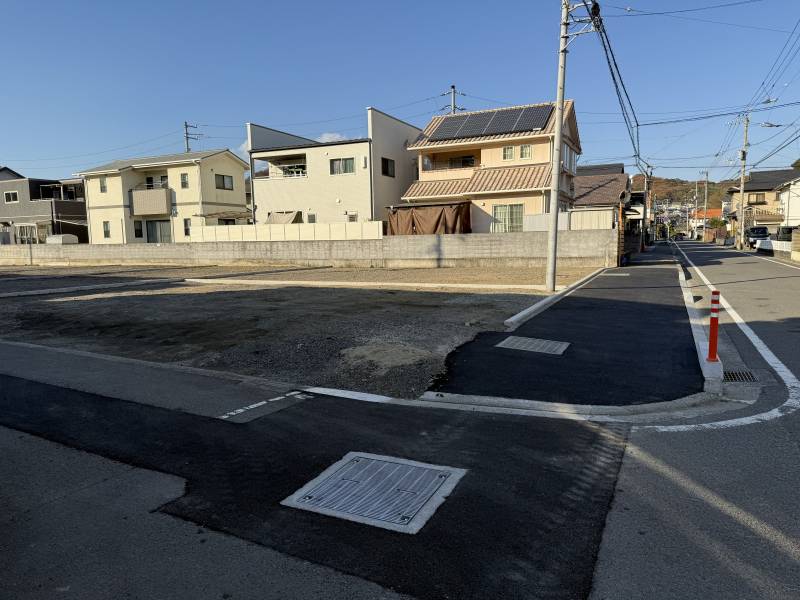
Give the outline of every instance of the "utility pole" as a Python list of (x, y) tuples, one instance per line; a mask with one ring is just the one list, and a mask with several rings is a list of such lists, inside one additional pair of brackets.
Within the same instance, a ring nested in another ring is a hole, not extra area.
[(705, 177), (704, 196), (704, 208), (703, 231), (703, 241), (706, 241), (706, 233), (708, 225), (708, 219), (707, 215), (708, 205), (708, 193), (709, 175), (709, 171), (705, 169), (704, 173)]
[(696, 179), (695, 183), (694, 204), (694, 211), (693, 215), (694, 217), (693, 222), (694, 220), (693, 227), (693, 238), (696, 237), (697, 227), (697, 221), (698, 199), (698, 193), (699, 183)]
[(642, 218), (640, 251), (642, 252), (646, 251), (646, 239), (648, 227), (648, 205), (650, 182), (650, 178), (652, 175), (652, 169), (648, 169), (643, 172), (644, 178), (644, 186)]
[(561, 171), (561, 156), (563, 140), (563, 126), (565, 83), (567, 50), (570, 7), (569, 0), (562, 0), (558, 73), (555, 113), (555, 127), (552, 154), (552, 165), (550, 198), (549, 207), (550, 213), (547, 251), (546, 290), (554, 293), (556, 286), (557, 242), (558, 236), (559, 206)]
[(744, 247), (744, 193), (746, 166), (748, 142), (748, 134), (750, 118), (749, 113), (745, 113), (744, 120), (744, 134), (743, 145), (739, 155), (741, 163), (739, 207), (737, 211), (738, 230), (738, 236), (737, 248), (741, 251)]
[(194, 135), (190, 135), (189, 130), (192, 129), (197, 129), (198, 126), (190, 124), (186, 121), (184, 121), (184, 130), (185, 148), (185, 152), (190, 152), (191, 150), (189, 142), (191, 140), (199, 140), (200, 138), (199, 134)]

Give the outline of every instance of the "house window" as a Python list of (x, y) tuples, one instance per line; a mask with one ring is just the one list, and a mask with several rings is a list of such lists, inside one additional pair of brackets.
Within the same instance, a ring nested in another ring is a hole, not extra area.
[(103, 237), (106, 239), (110, 239), (110, 222), (108, 221), (103, 221)]
[(233, 190), (233, 177), (227, 175), (215, 174), (215, 183), (216, 189), (227, 190)]
[(168, 186), (168, 176), (163, 174), (160, 178), (161, 188), (167, 188)]
[(134, 237), (137, 238), (143, 238), (143, 224), (141, 220), (135, 220), (134, 223)]
[(381, 158), (381, 163), (382, 175), (394, 178), (395, 176), (395, 161), (391, 159), (387, 158)]
[(101, 176), (99, 179), (100, 193), (106, 193), (107, 191), (107, 180), (106, 176)]
[(268, 178), (270, 175), (270, 165), (269, 160), (257, 158), (253, 158), (253, 178)]
[(459, 168), (470, 168), (475, 166), (475, 156), (462, 156), (448, 159), (448, 167), (452, 169)]
[(577, 160), (577, 154), (571, 147), (566, 144), (562, 145), (562, 164), (564, 169), (568, 172), (572, 174), (576, 174)]
[(346, 215), (347, 222), (357, 222), (358, 220), (358, 214), (355, 212), (351, 212)]
[(188, 189), (189, 187), (189, 182), (188, 173), (181, 173), (180, 176), (180, 185), (182, 189)]
[(188, 237), (189, 235), (190, 237), (191, 223), (191, 219), (189, 218), (184, 218), (183, 221), (183, 225), (184, 235)]
[(310, 225), (317, 222), (316, 215), (315, 213), (308, 213), (307, 216), (307, 221)]
[(339, 159), (330, 159), (330, 175), (352, 174), (355, 171), (354, 164), (354, 158), (339, 158)]
[(748, 203), (765, 203), (766, 201), (765, 193), (748, 193)]
[(18, 192), (16, 191), (9, 191), (4, 193), (4, 197), (5, 203), (16, 203), (19, 201), (18, 196)]
[(522, 232), (523, 216), (523, 204), (498, 204), (493, 206), (492, 211), (493, 220), (492, 225), (492, 232), (496, 233), (517, 232)]
[(221, 225), (228, 226), (237, 224), (235, 219), (225, 218), (224, 218), (222, 219), (218, 219), (218, 224)]
[(520, 159), (528, 159), (532, 158), (532, 145), (528, 144), (520, 145)]
[(513, 160), (514, 158), (514, 147), (512, 146), (507, 146), (502, 148), (502, 159), (505, 160)]

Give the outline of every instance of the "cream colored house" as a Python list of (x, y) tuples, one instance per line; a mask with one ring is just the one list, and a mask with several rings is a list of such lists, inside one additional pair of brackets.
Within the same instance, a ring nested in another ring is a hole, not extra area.
[(90, 243), (97, 244), (191, 242), (193, 228), (205, 225), (228, 225), (247, 222), (250, 211), (246, 204), (245, 175), (249, 165), (231, 151), (223, 149), (120, 160), (79, 173), (85, 181), (87, 217)]
[[(505, 232), (522, 231), (525, 218), (549, 212), (549, 191), (551, 187), (551, 165), (555, 118), (554, 102), (454, 114), (434, 117), (419, 137), (407, 148), (416, 155), (419, 177), (403, 194), (402, 200), (407, 203), (432, 204), (453, 204), (466, 201), (471, 202), (471, 229), (475, 232)], [(571, 207), (574, 196), (574, 177), (581, 148), (573, 101), (565, 102), (564, 131), (562, 196), (559, 200), (559, 209), (563, 211)]]
[(406, 151), (407, 145), (421, 134), (421, 129), (373, 108), (367, 108), (367, 138), (320, 142), (265, 127), (248, 123), (247, 130), (252, 177), (252, 196), (257, 223), (334, 223), (379, 221), (386, 219), (386, 206), (398, 203), (402, 194), (416, 177), (415, 162)]

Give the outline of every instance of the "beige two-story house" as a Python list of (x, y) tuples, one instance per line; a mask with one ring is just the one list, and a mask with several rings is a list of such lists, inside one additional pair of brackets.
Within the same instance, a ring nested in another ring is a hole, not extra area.
[[(462, 204), (469, 201), (471, 228), (472, 232), (506, 232), (523, 231), (526, 216), (540, 215), (549, 211), (555, 115), (554, 103), (542, 103), (434, 117), (421, 134), (408, 148), (417, 158), (419, 178), (403, 194), (402, 201), (415, 205)], [(558, 200), (559, 210), (567, 210), (572, 204), (574, 196), (573, 180), (581, 148), (573, 100), (565, 102), (563, 138), (561, 196)]]
[(119, 160), (78, 173), (85, 179), (86, 205), (90, 244), (150, 243), (191, 242), (193, 228), (205, 225), (227, 225), (247, 223), (250, 212), (246, 201), (245, 178), (248, 164), (229, 150), (222, 149)]
[[(786, 220), (785, 207), (779, 192), (783, 185), (800, 176), (800, 169), (779, 169), (775, 170), (752, 171), (745, 180), (744, 192), (743, 217), (744, 227), (759, 226), (767, 226), (772, 233)], [(728, 189), (728, 197), (726, 202), (730, 207), (730, 217), (739, 222), (740, 203), (742, 199), (737, 185)]]

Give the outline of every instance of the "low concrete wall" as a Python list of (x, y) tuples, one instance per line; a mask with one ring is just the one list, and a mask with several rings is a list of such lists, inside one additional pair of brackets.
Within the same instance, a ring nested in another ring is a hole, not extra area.
[[(410, 236), (391, 236), (376, 240), (242, 242), (221, 242), (170, 244), (118, 244), (58, 246), (42, 245), (0, 246), (0, 265), (101, 265), (106, 264), (161, 265), (280, 264), (379, 267), (520, 266), (536, 266), (544, 264), (546, 258), (547, 232), (525, 232), (520, 233)], [(617, 257), (617, 230), (596, 230), (592, 231), (564, 231), (559, 234), (559, 264), (577, 264), (588, 267), (616, 266)]]
[(756, 249), (759, 253), (777, 257), (789, 260), (792, 258), (792, 242), (786, 241), (760, 240), (756, 240)]

